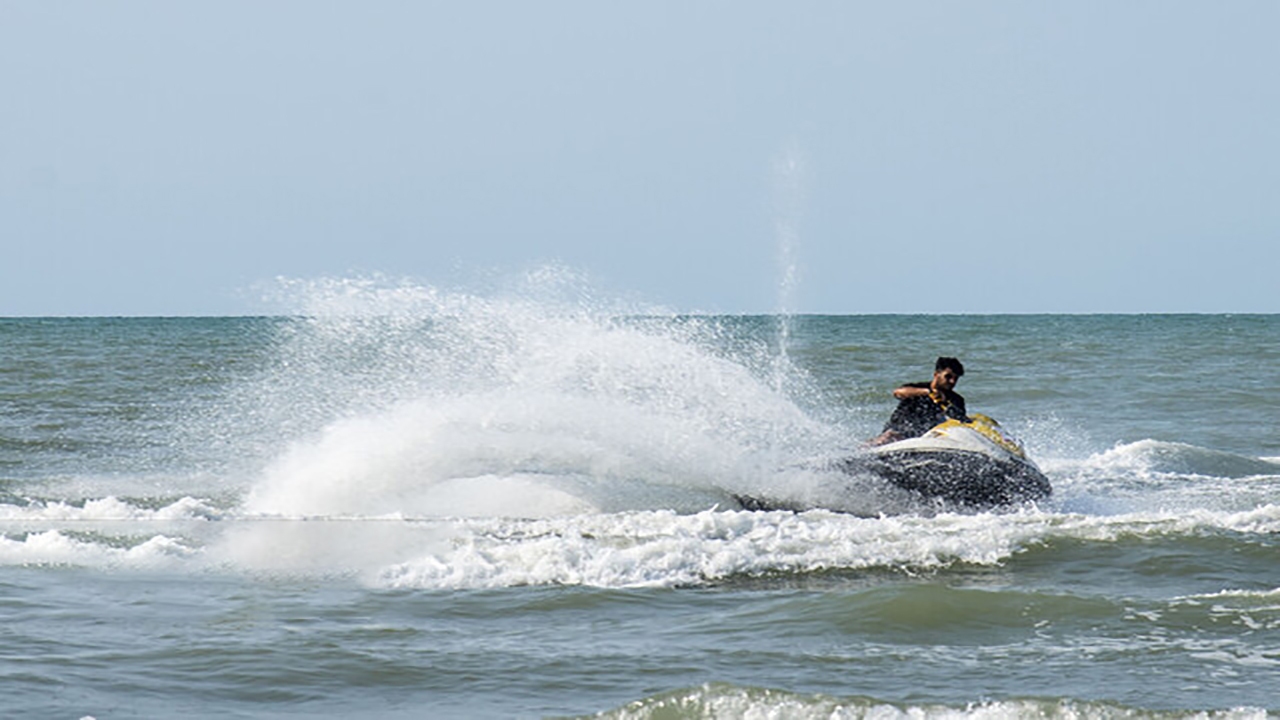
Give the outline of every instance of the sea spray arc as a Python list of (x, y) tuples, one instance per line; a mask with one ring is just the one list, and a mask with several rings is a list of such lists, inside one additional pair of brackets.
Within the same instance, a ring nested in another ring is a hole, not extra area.
[(692, 511), (732, 501), (729, 492), (736, 484), (757, 482), (775, 471), (780, 438), (786, 438), (788, 456), (810, 453), (830, 441), (831, 429), (807, 417), (795, 404), (769, 387), (752, 367), (767, 368), (767, 344), (750, 338), (734, 340), (712, 319), (624, 315), (529, 296), (482, 297), (423, 288), (419, 299), (408, 285), (398, 285), (388, 314), (370, 313), (368, 295), (359, 295), (356, 312), (334, 312), (335, 299), (322, 288), (320, 303), (326, 314), (312, 313), (293, 327), (281, 351), (290, 358), (263, 386), (282, 389), (304, 407), (314, 396), (323, 402), (303, 412), (332, 418), (313, 431), (290, 440), (249, 494), (245, 506), (250, 512), (283, 515), (342, 513), (432, 515), (475, 514), (559, 514), (583, 511), (670, 507)]
[[(866, 515), (921, 510), (920, 498), (900, 492), (878, 476), (810, 462), (849, 442), (842, 429), (815, 421), (769, 383), (781, 370), (766, 335), (727, 331), (724, 319), (603, 314), (583, 305), (547, 301), (545, 291), (526, 296), (482, 297), (399, 284), (391, 291), (331, 293), (324, 286), (312, 312), (290, 328), (272, 384), (284, 390), (288, 411), (329, 419), (310, 433), (291, 439), (245, 498), (249, 512), (288, 516), (370, 515), (443, 516), (513, 515), (539, 517), (585, 512), (672, 508), (690, 513), (713, 506), (758, 508), (826, 508)], [(381, 297), (386, 297), (386, 313), (373, 313)], [(755, 329), (768, 331), (767, 317)]]

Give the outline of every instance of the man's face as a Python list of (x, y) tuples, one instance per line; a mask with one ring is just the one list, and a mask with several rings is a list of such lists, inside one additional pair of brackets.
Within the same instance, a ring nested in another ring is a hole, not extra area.
[(952, 368), (945, 368), (935, 372), (932, 384), (933, 388), (937, 390), (953, 390), (959, 378), (959, 377)]

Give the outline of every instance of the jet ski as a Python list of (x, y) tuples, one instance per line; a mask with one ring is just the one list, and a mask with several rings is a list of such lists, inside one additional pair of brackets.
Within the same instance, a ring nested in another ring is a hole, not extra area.
[[(913, 494), (927, 502), (939, 501), (955, 508), (983, 510), (1014, 505), (1046, 498), (1053, 492), (1048, 480), (1026, 453), (1021, 443), (1003, 430), (995, 420), (985, 415), (974, 414), (966, 421), (949, 419), (917, 437), (868, 448), (853, 455), (808, 464), (808, 468), (860, 478), (876, 478)], [(827, 505), (813, 503), (811, 498), (804, 501), (745, 495), (733, 495), (743, 510), (780, 510), (799, 511)], [(843, 509), (837, 504), (832, 509), (862, 513)]]
[(1052, 490), (1048, 480), (1026, 453), (1021, 443), (1003, 430), (995, 420), (985, 415), (975, 414), (966, 422), (950, 418), (920, 436), (869, 448), (866, 452), (834, 461), (833, 468), (850, 475), (873, 475), (903, 489), (958, 505), (980, 509), (1011, 505), (1047, 498)]

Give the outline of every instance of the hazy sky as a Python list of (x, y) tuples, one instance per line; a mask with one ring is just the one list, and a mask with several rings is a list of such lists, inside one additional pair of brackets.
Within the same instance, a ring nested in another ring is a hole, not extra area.
[[(581, 270), (612, 291), (689, 312), (938, 312), (1280, 312), (1280, 3), (1272, 1), (938, 2), (600, 2), (304, 2), (133, 2), (0, 0), (0, 315), (237, 314), (256, 311), (252, 288), (272, 278), (356, 277), (376, 272), (443, 286), (554, 263)], [(787, 265), (799, 271), (789, 294), (782, 291)]]

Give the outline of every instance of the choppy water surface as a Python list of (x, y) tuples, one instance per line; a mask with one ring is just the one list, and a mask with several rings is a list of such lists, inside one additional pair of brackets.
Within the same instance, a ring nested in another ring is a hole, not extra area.
[[(485, 297), (420, 287), (344, 283), (300, 286), (295, 318), (0, 319), (0, 663), (6, 715), (38, 717), (521, 717), (603, 715), (607, 717), (1186, 716), (1260, 717), (1280, 713), (1280, 394), (1265, 371), (1280, 359), (1280, 319), (1272, 316), (676, 317), (536, 291)], [(936, 354), (960, 355), (970, 370), (959, 386), (971, 409), (993, 415), (1022, 440), (1056, 486), (1049, 502), (997, 513), (959, 513), (814, 470), (808, 460), (851, 451), (880, 429), (896, 383), (927, 378)], [(739, 511), (731, 496), (763, 491), (804, 501), (807, 513)]]

